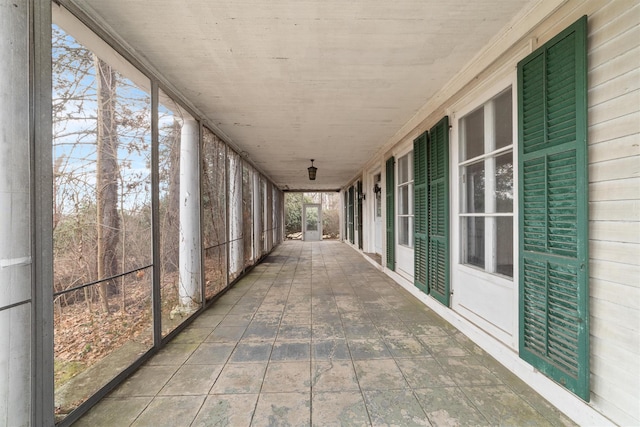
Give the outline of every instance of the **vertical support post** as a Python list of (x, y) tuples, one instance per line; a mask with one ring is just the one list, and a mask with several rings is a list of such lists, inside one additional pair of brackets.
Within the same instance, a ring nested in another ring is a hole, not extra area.
[[(32, 209), (31, 233), (33, 261), (32, 270), (32, 315), (31, 334), (32, 338), (31, 411), (31, 425), (54, 425), (54, 325), (53, 302), (53, 208), (52, 123), (52, 70), (51, 63), (52, 53), (51, 40), (52, 6), (50, 0), (30, 0), (31, 10), (31, 82), (31, 155)], [(22, 2), (9, 2), (14, 7)]]
[(242, 193), (242, 165), (241, 160), (237, 154), (233, 153), (228, 157), (229, 161), (229, 198), (228, 202), (229, 212), (229, 225), (230, 253), (229, 262), (230, 268), (229, 275), (235, 279), (239, 274), (242, 269), (243, 263), (243, 248), (242, 233), (243, 229), (242, 216)]
[(200, 218), (199, 160), (199, 126), (197, 121), (193, 119), (186, 119), (182, 127), (180, 149), (180, 228), (179, 255), (179, 298), (181, 307), (190, 311), (195, 310), (201, 303), (201, 251), (199, 222)]
[(32, 349), (30, 340), (31, 330), (32, 280), (31, 213), (29, 116), (30, 118), (29, 85), (29, 24), (30, 14), (28, 2), (21, 2), (14, 7), (13, 2), (1, 0), (0, 5), (0, 57), (4, 58), (0, 63), (0, 160), (0, 243), (0, 282), (4, 288), (0, 294), (0, 342), (4, 343), (0, 349), (0, 422), (9, 425), (27, 425), (30, 421), (31, 390), (30, 386)]
[(160, 190), (159, 165), (159, 122), (158, 118), (159, 96), (159, 89), (157, 81), (151, 80), (151, 177), (152, 199), (152, 256), (153, 262), (152, 273), (152, 305), (153, 327), (153, 341), (156, 348), (160, 347), (162, 339), (162, 321), (160, 273), (161, 275), (161, 248), (160, 213), (159, 208), (160, 204), (159, 195)]
[(52, 253), (51, 92), (51, 7), (49, 0), (14, 1), (0, 0), (0, 83), (0, 242), (6, 243), (0, 246), (0, 279), (3, 289), (0, 293), (0, 380), (0, 425), (53, 425), (53, 368)]
[[(204, 230), (202, 224), (204, 217), (203, 204), (199, 202), (198, 211), (198, 224), (200, 225), (198, 229), (198, 234), (200, 238), (199, 246), (200, 256), (200, 292), (202, 296), (201, 301), (203, 305), (206, 302), (207, 298), (206, 290), (205, 267), (205, 259), (206, 261), (204, 246), (202, 242)], [(202, 122), (199, 122), (199, 136), (198, 141), (199, 153), (197, 161), (197, 167), (199, 183), (198, 188), (198, 197), (201, 202), (203, 199), (203, 183), (205, 179), (203, 172), (202, 164), (200, 160), (204, 157), (204, 126)]]

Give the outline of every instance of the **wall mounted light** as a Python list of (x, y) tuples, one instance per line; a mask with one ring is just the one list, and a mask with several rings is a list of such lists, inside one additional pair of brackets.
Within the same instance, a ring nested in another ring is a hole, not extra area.
[(317, 168), (313, 166), (314, 159), (311, 159), (311, 165), (308, 169), (308, 173), (310, 181), (311, 180), (315, 180), (316, 178), (316, 176)]

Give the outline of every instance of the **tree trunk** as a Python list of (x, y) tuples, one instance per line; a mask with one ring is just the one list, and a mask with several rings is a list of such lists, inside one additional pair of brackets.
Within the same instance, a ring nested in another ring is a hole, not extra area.
[[(115, 116), (116, 106), (116, 79), (115, 72), (108, 64), (96, 57), (95, 62), (98, 88), (97, 137), (97, 212), (98, 234), (97, 242), (98, 274), (99, 279), (113, 276), (118, 274), (118, 259), (117, 252), (119, 236), (118, 196), (117, 125)], [(108, 295), (117, 292), (117, 287), (113, 280), (102, 282), (99, 286), (99, 291), (103, 312), (109, 313)]]

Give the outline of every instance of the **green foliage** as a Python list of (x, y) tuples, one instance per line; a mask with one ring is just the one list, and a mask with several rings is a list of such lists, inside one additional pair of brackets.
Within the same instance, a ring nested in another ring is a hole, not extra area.
[(325, 209), (322, 214), (323, 232), (324, 236), (329, 236), (329, 238), (339, 238), (339, 228), (340, 224), (339, 211), (338, 209)]
[(285, 193), (285, 235), (302, 232), (302, 208), (304, 203), (313, 203), (313, 200), (308, 196), (301, 193)]

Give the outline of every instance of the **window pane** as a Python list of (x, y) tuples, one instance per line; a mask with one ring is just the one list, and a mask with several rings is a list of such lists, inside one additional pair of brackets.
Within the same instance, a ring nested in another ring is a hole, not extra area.
[(513, 277), (513, 217), (497, 217), (497, 229), (496, 256), (497, 262), (496, 271), (501, 274), (511, 277)]
[(411, 171), (411, 166), (413, 162), (412, 157), (412, 152), (402, 157), (398, 161), (398, 183), (400, 184), (405, 183), (413, 179)]
[(226, 287), (227, 280), (226, 241), (226, 193), (225, 168), (226, 154), (224, 142), (218, 138), (215, 134), (205, 127), (203, 137), (202, 160), (202, 182), (203, 196), (202, 200), (203, 210), (202, 225), (204, 254), (205, 258), (204, 265), (205, 269), (204, 274), (206, 286), (206, 299), (210, 300)]
[(464, 155), (462, 160), (470, 159), (478, 156), (484, 154), (484, 109), (481, 108), (473, 112), (463, 118), (465, 132), (463, 137), (464, 139)]
[(181, 180), (185, 175), (185, 170), (181, 170), (182, 148), (186, 143), (188, 147), (197, 136), (192, 134), (194, 119), (178, 104), (161, 89), (159, 93), (158, 118), (159, 162), (160, 240), (160, 277), (162, 317), (162, 335), (165, 336), (186, 320), (191, 313), (195, 312), (201, 303), (201, 297), (199, 288), (182, 285), (180, 268), (189, 258), (181, 260), (180, 245), (184, 238), (180, 223), (180, 211), (185, 202), (181, 187)]
[(507, 146), (512, 144), (512, 94), (511, 89), (509, 89), (494, 100), (495, 114), (495, 124), (496, 138), (495, 145), (496, 149)]
[(466, 256), (465, 263), (477, 266), (484, 269), (485, 265), (485, 247), (484, 243), (485, 229), (485, 217), (469, 217), (462, 220), (466, 222)]
[(408, 178), (407, 163), (407, 158), (408, 157), (404, 156), (398, 159), (398, 183), (402, 183), (406, 182)]
[(405, 215), (409, 214), (409, 186), (405, 186), (399, 187), (398, 191), (399, 203), (399, 215)]
[(253, 230), (253, 168), (243, 161), (242, 184), (242, 230), (243, 246), (244, 266), (248, 267), (253, 264), (253, 239), (254, 235)]
[(398, 244), (408, 246), (409, 244), (409, 217), (398, 217)]
[(495, 194), (496, 202), (496, 212), (513, 212), (513, 154), (510, 152), (497, 157), (495, 166), (496, 182)]
[(485, 171), (484, 166), (484, 161), (482, 161), (465, 167), (466, 179), (466, 213), (480, 213), (484, 212)]
[(306, 210), (306, 227), (307, 231), (318, 231), (318, 209), (317, 207), (309, 206)]
[[(107, 62), (111, 55), (101, 58), (60, 27), (52, 25), (52, 77), (53, 243), (53, 306), (54, 396), (56, 404), (56, 423), (61, 420), (138, 359), (153, 346), (151, 302), (152, 292), (151, 201), (151, 123), (150, 82), (121, 62)], [(69, 24), (74, 34), (88, 34), (88, 29)]]

